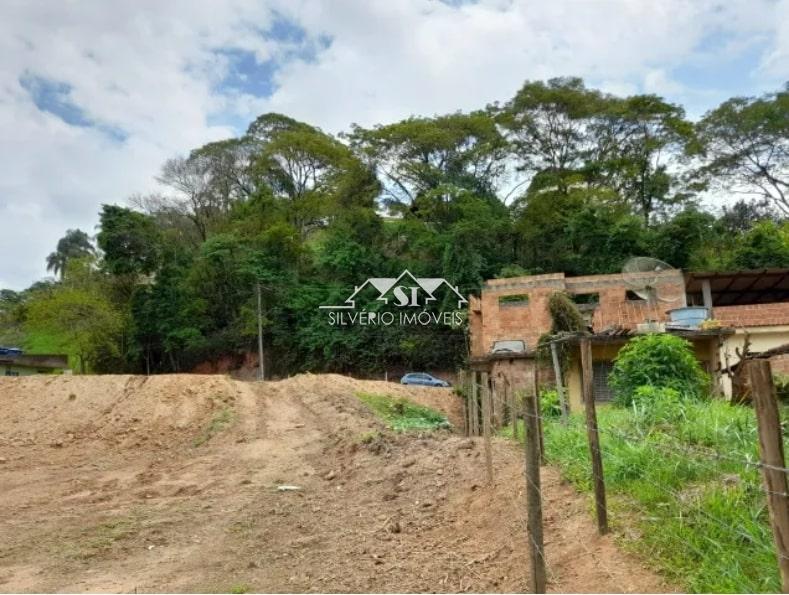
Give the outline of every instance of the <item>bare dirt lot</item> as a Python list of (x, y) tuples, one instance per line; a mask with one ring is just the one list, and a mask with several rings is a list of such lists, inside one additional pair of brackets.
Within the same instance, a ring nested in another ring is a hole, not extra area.
[[(243, 383), (220, 376), (176, 375), (168, 376), (33, 377), (0, 379), (0, 534), (0, 591), (220, 591), (317, 592), (468, 591), (527, 591), (529, 586), (521, 453), (513, 444), (494, 442), (495, 486), (486, 486), (481, 443), (449, 432), (395, 434), (387, 430), (353, 394), (363, 391), (405, 396), (443, 410), (456, 423), (460, 408), (449, 390), (409, 388), (389, 383), (353, 380), (335, 375), (304, 375), (278, 382)], [(633, 558), (622, 553), (610, 538), (597, 537), (586, 502), (546, 467), (544, 474), (546, 544), (550, 590), (585, 592), (656, 592), (670, 588)]]

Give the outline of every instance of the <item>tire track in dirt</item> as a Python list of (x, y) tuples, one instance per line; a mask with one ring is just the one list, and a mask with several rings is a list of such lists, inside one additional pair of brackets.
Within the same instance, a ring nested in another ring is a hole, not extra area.
[[(458, 404), (449, 391), (413, 388), (330, 375), (304, 375), (278, 382), (244, 383), (217, 376), (175, 375), (147, 379), (123, 376), (0, 379), (0, 404), (7, 413), (0, 421), (0, 480), (5, 496), (0, 502), (0, 591), (227, 591), (233, 588), (275, 592), (364, 591), (525, 591), (528, 584), (521, 452), (510, 443), (494, 439), (495, 486), (485, 486), (480, 443), (446, 432), (395, 434), (387, 431), (354, 395), (359, 391), (386, 393), (432, 404), (458, 418)], [(547, 467), (544, 471), (547, 554), (553, 591), (666, 591), (662, 581), (616, 547), (611, 537), (597, 536), (585, 501)], [(297, 491), (278, 491), (282, 484), (298, 486)]]

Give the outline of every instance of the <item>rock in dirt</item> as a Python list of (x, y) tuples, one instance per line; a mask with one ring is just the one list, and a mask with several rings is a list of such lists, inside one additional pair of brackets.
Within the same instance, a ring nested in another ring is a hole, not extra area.
[(331, 470), (325, 474), (324, 477), (325, 480), (329, 481), (333, 480), (336, 476), (336, 472), (333, 470)]
[(458, 444), (458, 449), (467, 449), (469, 450), (474, 448), (474, 442), (471, 440), (467, 440)]

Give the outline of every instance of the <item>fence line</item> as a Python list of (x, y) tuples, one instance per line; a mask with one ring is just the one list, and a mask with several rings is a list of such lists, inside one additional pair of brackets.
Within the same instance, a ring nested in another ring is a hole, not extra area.
[[(721, 452), (709, 446), (652, 442), (648, 446), (663, 454), (684, 457), (691, 454), (701, 478), (708, 473), (717, 478), (727, 471), (738, 471), (723, 467), (728, 464), (761, 470), (763, 481), (758, 492), (764, 494), (770, 511), (770, 526), (755, 525), (750, 530), (742, 523), (720, 517), (705, 509), (703, 500), (681, 492), (642, 474), (632, 480), (642, 482), (676, 503), (680, 508), (687, 507), (730, 536), (718, 542), (711, 540), (720, 549), (727, 540), (738, 541), (744, 540), (752, 547), (777, 557), (784, 592), (789, 592), (789, 490), (787, 483), (789, 469), (786, 465), (777, 407), (766, 419), (772, 430), (765, 429), (764, 406), (776, 400), (771, 382), (767, 388), (754, 388), (762, 396), (753, 399), (759, 437), (759, 461), (748, 455), (739, 456)], [(486, 375), (472, 372), (465, 378), (466, 412), (483, 418), (481, 425), (488, 443), (490, 431), (512, 424), (512, 437), (518, 439), (518, 418), (523, 419), (526, 466), (525, 476), (529, 518), (526, 529), (531, 553), (533, 592), (544, 592), (546, 575), (552, 575), (542, 544), (542, 491), (539, 476), (539, 460), (545, 453), (542, 443), (542, 426), (555, 423), (568, 424), (570, 420), (562, 413), (560, 417), (543, 415), (539, 403), (539, 387), (535, 376), (532, 385), (519, 389), (505, 378), (499, 383)], [(607, 425), (598, 425), (591, 389), (591, 374), (582, 379), (585, 407), (585, 422), (590, 460), (590, 478), (594, 487), (599, 532), (604, 533), (608, 527), (608, 512), (605, 499), (604, 459), (615, 465), (624, 465), (627, 461), (606, 449), (606, 443), (601, 444), (599, 435), (630, 443), (645, 439), (649, 435), (641, 432), (628, 433)], [(634, 499), (629, 499), (629, 504), (643, 513), (647, 519), (656, 514)], [(694, 542), (688, 541), (687, 546), (701, 557), (705, 555)], [(726, 568), (721, 574), (736, 579), (734, 569)], [(536, 479), (533, 473), (533, 461), (536, 452), (538, 462)], [(775, 550), (765, 540), (772, 530)], [(470, 435), (475, 435), (471, 423), (466, 423)], [(769, 377), (769, 361), (759, 362), (767, 367)], [(590, 364), (581, 368), (591, 370)], [(486, 447), (486, 466), (489, 454)], [(492, 408), (486, 416), (486, 407)]]

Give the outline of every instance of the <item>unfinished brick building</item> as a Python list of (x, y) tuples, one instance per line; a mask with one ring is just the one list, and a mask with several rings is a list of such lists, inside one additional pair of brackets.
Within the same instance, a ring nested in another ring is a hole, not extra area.
[[(675, 269), (659, 273), (660, 291), (670, 299), (647, 300), (632, 291), (622, 274), (569, 277), (559, 273), (490, 280), (485, 283), (480, 298), (472, 298), (469, 305), (470, 343), (472, 368), (489, 372), (494, 380), (506, 381), (515, 386), (526, 386), (533, 374), (539, 373), (541, 380), (552, 381), (551, 366), (537, 364), (535, 351), (539, 338), (552, 328), (547, 301), (553, 292), (563, 292), (571, 296), (585, 316), (591, 332), (595, 399), (608, 400), (611, 396), (607, 378), (619, 349), (636, 333), (653, 331), (677, 333), (690, 341), (699, 360), (712, 378), (712, 392), (728, 392), (730, 388), (724, 372), (738, 360), (737, 349), (742, 347), (747, 335), (752, 351), (762, 351), (789, 343), (789, 269), (685, 274)], [(688, 306), (705, 306), (707, 318), (717, 320), (698, 327), (673, 323), (670, 311)], [(580, 370), (578, 363), (572, 359), (565, 379), (572, 408), (581, 405)], [(524, 350), (498, 350), (495, 346), (504, 341), (523, 341)], [(776, 362), (776, 370), (789, 372), (789, 359)]]

